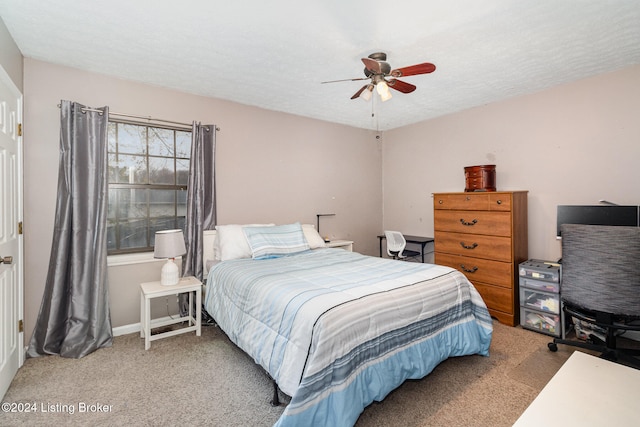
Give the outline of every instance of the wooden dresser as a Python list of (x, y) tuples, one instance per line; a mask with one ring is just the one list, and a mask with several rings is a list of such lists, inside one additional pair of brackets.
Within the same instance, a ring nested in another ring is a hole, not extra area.
[(434, 204), (435, 263), (452, 267), (464, 273), (480, 293), (489, 309), (491, 316), (508, 325), (515, 326), (519, 321), (519, 310), (518, 269), (519, 263), (528, 259), (527, 190), (514, 192), (434, 193)]

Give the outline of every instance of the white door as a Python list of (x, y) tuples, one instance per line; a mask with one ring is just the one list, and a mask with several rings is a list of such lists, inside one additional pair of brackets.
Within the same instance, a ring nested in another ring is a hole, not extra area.
[(1, 401), (18, 369), (24, 361), (23, 336), (21, 321), (23, 313), (23, 274), (22, 249), (23, 241), (19, 224), (22, 220), (22, 140), (19, 127), (22, 119), (22, 95), (1, 66), (0, 69), (0, 259), (0, 399)]

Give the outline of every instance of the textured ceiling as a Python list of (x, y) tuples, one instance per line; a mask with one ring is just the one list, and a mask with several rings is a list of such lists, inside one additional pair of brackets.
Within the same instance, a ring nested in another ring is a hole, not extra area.
[[(180, 1), (132, 0), (89, 1), (85, 0), (0, 0), (0, 16), (25, 57), (279, 111), (368, 129), (387, 130), (491, 102), (541, 90), (545, 88), (640, 63), (640, 0), (424, 0), (420, 1), (340, 0), (292, 0), (250, 1), (186, 0)], [(361, 58), (378, 51), (386, 52), (392, 69), (429, 61), (437, 66), (435, 73), (402, 78), (418, 87), (411, 95), (393, 91), (393, 99), (383, 103), (376, 97), (373, 102), (349, 99), (365, 82), (353, 81), (325, 84), (321, 81), (364, 77)]]

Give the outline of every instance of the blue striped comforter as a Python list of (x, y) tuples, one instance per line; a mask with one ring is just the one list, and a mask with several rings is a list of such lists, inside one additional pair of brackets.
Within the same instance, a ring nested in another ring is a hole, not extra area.
[(460, 272), (443, 266), (403, 262), (366, 256), (338, 249), (327, 248), (271, 259), (256, 260), (242, 259), (221, 262), (210, 270), (207, 282), (205, 307), (233, 342), (246, 352), (274, 378), (282, 391), (292, 398), (276, 426), (352, 426), (367, 405), (383, 398), (407, 379), (422, 378), (448, 357), (475, 354), (488, 355), (493, 324), (484, 303), (475, 289)]

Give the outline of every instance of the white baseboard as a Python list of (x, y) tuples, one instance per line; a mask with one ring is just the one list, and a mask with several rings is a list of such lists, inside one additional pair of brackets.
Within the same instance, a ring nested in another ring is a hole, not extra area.
[(112, 327), (112, 332), (114, 337), (117, 336), (125, 335), (138, 332), (139, 333), (141, 329), (141, 324), (139, 321), (138, 323), (121, 326), (113, 328)]
[[(139, 333), (141, 329), (141, 325), (139, 321), (138, 323), (126, 325), (118, 327), (112, 328), (112, 333), (114, 337), (117, 336), (125, 335), (133, 333)], [(28, 346), (24, 346), (23, 353), (23, 360), (26, 360), (28, 356), (27, 357)], [(153, 320), (167, 320), (172, 318), (170, 316), (166, 316), (163, 318)]]

